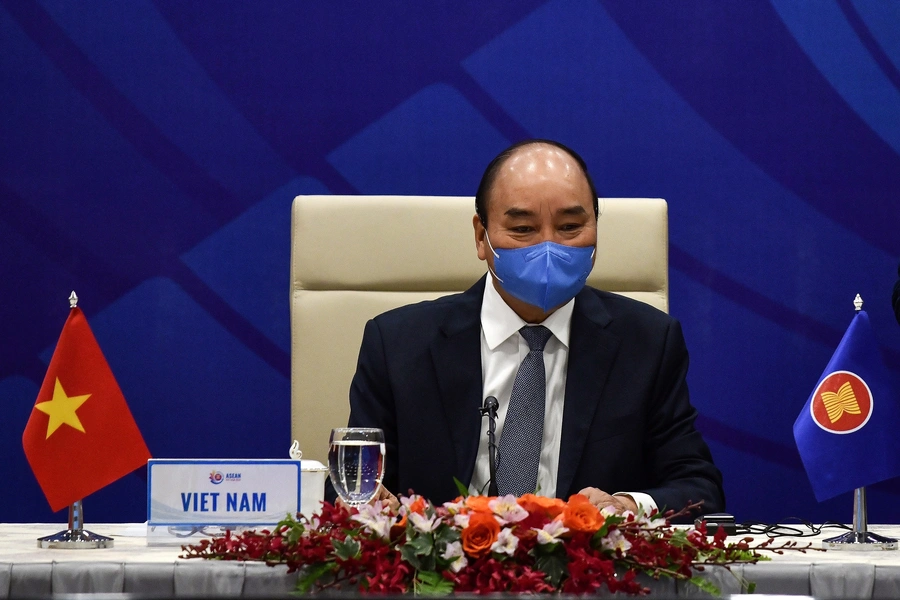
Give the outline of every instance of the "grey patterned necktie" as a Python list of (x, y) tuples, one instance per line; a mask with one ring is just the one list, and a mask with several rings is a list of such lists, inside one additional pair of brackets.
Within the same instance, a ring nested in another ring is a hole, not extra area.
[(517, 496), (536, 491), (538, 468), (542, 444), (546, 383), (543, 350), (551, 334), (550, 330), (543, 326), (525, 326), (518, 331), (529, 345), (530, 350), (520, 365), (515, 378), (499, 446), (496, 474), (499, 495), (513, 494)]

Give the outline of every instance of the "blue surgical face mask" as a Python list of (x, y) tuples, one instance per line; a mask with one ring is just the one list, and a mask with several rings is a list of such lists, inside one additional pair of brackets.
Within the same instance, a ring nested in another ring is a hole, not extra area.
[(513, 296), (546, 312), (571, 300), (582, 289), (593, 266), (594, 247), (576, 247), (558, 244), (549, 241), (526, 247), (510, 249), (494, 249), (485, 231), (487, 243), (495, 258), (492, 272), (505, 290)]

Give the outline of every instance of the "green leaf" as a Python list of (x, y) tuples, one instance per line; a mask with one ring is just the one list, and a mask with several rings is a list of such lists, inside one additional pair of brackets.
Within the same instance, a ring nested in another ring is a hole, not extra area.
[(545, 573), (550, 584), (557, 588), (564, 577), (568, 575), (566, 556), (564, 552), (554, 552), (549, 554), (540, 554), (535, 561), (535, 568)]
[(467, 498), (469, 494), (468, 487), (464, 484), (457, 478), (453, 477), (454, 484), (455, 484), (460, 496)]
[(415, 593), (418, 595), (441, 596), (452, 594), (454, 588), (452, 582), (446, 579), (439, 573), (431, 571), (419, 571), (416, 576), (415, 583)]
[(434, 533), (434, 540), (437, 547), (445, 548), (449, 544), (460, 540), (460, 531), (454, 527), (451, 527), (445, 524), (441, 524)]
[(670, 543), (675, 546), (680, 547), (684, 546), (689, 544), (687, 536), (688, 531), (683, 529), (678, 529), (673, 532), (670, 539)]
[(432, 535), (418, 532), (418, 534), (408, 540), (404, 547), (411, 547), (414, 551), (416, 555), (423, 556), (431, 554), (434, 549), (434, 541)]
[(409, 545), (405, 545), (400, 548), (401, 557), (415, 569), (420, 570), (423, 566), (419, 556), (416, 554), (415, 549)]
[(746, 587), (747, 591), (748, 594), (752, 594), (755, 593), (756, 587), (756, 583), (754, 582), (748, 582)]
[(336, 539), (331, 540), (334, 547), (336, 556), (342, 560), (349, 560), (358, 557), (360, 554), (360, 544), (355, 540), (348, 537), (344, 542)]
[(296, 590), (304, 594), (308, 593), (323, 575), (334, 571), (336, 567), (335, 563), (324, 562), (311, 565), (305, 572), (301, 571), (302, 575), (297, 579)]
[(714, 585), (711, 581), (699, 576), (695, 576), (687, 580), (687, 581), (695, 586), (699, 589), (715, 597), (721, 596), (721, 592), (718, 587)]

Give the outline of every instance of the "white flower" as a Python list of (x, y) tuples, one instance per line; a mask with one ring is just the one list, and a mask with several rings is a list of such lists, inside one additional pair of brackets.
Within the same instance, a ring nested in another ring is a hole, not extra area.
[(464, 556), (464, 552), (460, 541), (448, 543), (442, 557), (447, 560)]
[(460, 541), (449, 543), (441, 557), (446, 560), (456, 559), (448, 566), (453, 573), (457, 573), (467, 566), (467, 561)]
[(469, 521), (469, 514), (459, 514), (454, 515), (453, 520), (455, 526), (461, 529), (465, 529), (468, 525)]
[(491, 547), (491, 550), (496, 553), (507, 554), (511, 556), (514, 554), (519, 542), (518, 537), (515, 536), (509, 528), (505, 528), (500, 531), (497, 539)]
[(377, 536), (386, 540), (390, 540), (390, 529), (393, 521), (389, 514), (386, 514), (385, 508), (379, 500), (372, 504), (359, 507), (359, 512), (351, 516), (351, 520), (358, 522), (366, 529)]
[(651, 517), (641, 513), (634, 522), (645, 529), (656, 529), (664, 527), (667, 520), (657, 513)]
[(414, 528), (423, 533), (430, 533), (440, 524), (440, 520), (436, 515), (429, 518), (423, 515), (413, 512), (408, 515), (408, 519), (412, 524)]
[(447, 502), (443, 503), (444, 508), (448, 510), (451, 515), (455, 515), (459, 513), (465, 505), (465, 499), (463, 499), (458, 502)]
[(623, 557), (625, 556), (627, 551), (631, 548), (631, 544), (624, 536), (621, 531), (613, 528), (601, 541), (601, 547), (606, 550), (619, 551)]
[(561, 521), (554, 520), (548, 523), (542, 528), (532, 528), (537, 534), (537, 539), (538, 544), (554, 544), (560, 541), (559, 537), (563, 534), (569, 531), (569, 529), (565, 527)]
[(461, 556), (454, 561), (448, 566), (453, 573), (457, 573), (461, 570), (467, 566), (467, 559), (465, 556)]
[(528, 512), (519, 505), (515, 496), (511, 494), (505, 496), (495, 498), (488, 503), (489, 507), (498, 518), (499, 522), (502, 524), (516, 523), (523, 520), (528, 517)]
[(600, 512), (604, 519), (608, 517), (613, 516), (617, 514), (616, 508), (612, 505), (605, 507), (600, 509)]

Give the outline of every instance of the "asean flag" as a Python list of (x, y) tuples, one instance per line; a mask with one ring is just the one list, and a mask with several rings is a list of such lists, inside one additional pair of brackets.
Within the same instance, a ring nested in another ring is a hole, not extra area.
[(58, 511), (113, 482), (145, 464), (151, 455), (104, 356), (81, 310), (72, 308), (53, 354), (45, 377), (23, 435), (23, 447), (28, 461), (53, 511)]
[(820, 502), (846, 492), (900, 475), (900, 452), (895, 443), (900, 420), (900, 408), (867, 315), (863, 310), (855, 316), (817, 384), (793, 426), (795, 441), (816, 498)]

